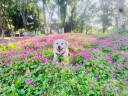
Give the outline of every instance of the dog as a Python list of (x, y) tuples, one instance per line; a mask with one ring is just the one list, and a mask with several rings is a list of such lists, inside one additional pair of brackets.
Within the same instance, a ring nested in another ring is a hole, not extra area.
[(69, 50), (68, 49), (69, 43), (66, 41), (62, 39), (58, 39), (54, 41), (53, 44), (53, 49), (54, 57), (54, 61), (58, 59), (56, 58), (59, 53), (64, 59), (68, 56)]

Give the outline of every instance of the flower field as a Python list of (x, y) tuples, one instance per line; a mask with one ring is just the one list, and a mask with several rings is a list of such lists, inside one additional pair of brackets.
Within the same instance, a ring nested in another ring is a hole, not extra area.
[[(0, 96), (128, 96), (128, 36), (110, 36), (102, 39), (98, 39), (94, 36), (86, 36), (85, 34), (77, 33), (72, 34), (55, 34), (46, 36), (38, 37), (29, 37), (25, 38), (25, 37), (19, 39), (15, 38), (13, 40), (3, 41), (0, 42)], [(60, 38), (65, 40), (69, 42), (69, 54), (68, 59), (69, 59), (68, 63), (64, 61), (61, 63), (57, 62), (53, 62), (53, 41)]]

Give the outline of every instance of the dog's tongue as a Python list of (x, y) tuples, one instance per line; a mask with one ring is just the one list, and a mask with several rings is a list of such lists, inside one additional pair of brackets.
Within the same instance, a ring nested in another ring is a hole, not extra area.
[(61, 51), (61, 49), (58, 49), (58, 51)]

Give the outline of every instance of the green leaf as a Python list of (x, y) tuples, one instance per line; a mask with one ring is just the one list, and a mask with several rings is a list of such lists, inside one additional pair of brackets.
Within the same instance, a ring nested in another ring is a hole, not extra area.
[(66, 92), (64, 91), (62, 91), (60, 95), (61, 96), (66, 96)]
[(18, 80), (16, 83), (16, 88), (18, 89), (21, 85), (21, 80)]
[(38, 91), (40, 92), (36, 92), (35, 95), (43, 94), (42, 93), (42, 91)]
[(25, 90), (23, 89), (19, 90), (18, 89), (18, 93), (22, 95), (25, 95)]
[(8, 94), (8, 96), (18, 96), (18, 94), (16, 94), (10, 93), (12, 94)]

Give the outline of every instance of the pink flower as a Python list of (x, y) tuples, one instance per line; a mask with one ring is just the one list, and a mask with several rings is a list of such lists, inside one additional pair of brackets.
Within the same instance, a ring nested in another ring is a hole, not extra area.
[(28, 83), (29, 85), (29, 80), (28, 79), (25, 81), (27, 85)]
[(59, 80), (56, 81), (59, 82)]
[(108, 91), (109, 89), (109, 93), (111, 89), (109, 87)]
[(50, 74), (49, 70), (47, 73)]
[(111, 83), (110, 86), (113, 86)]
[(107, 94), (107, 92), (104, 93)]
[(77, 67), (75, 71), (78, 71)]
[(96, 89), (94, 86), (93, 89)]
[(94, 59), (93, 55), (89, 57), (92, 59)]

